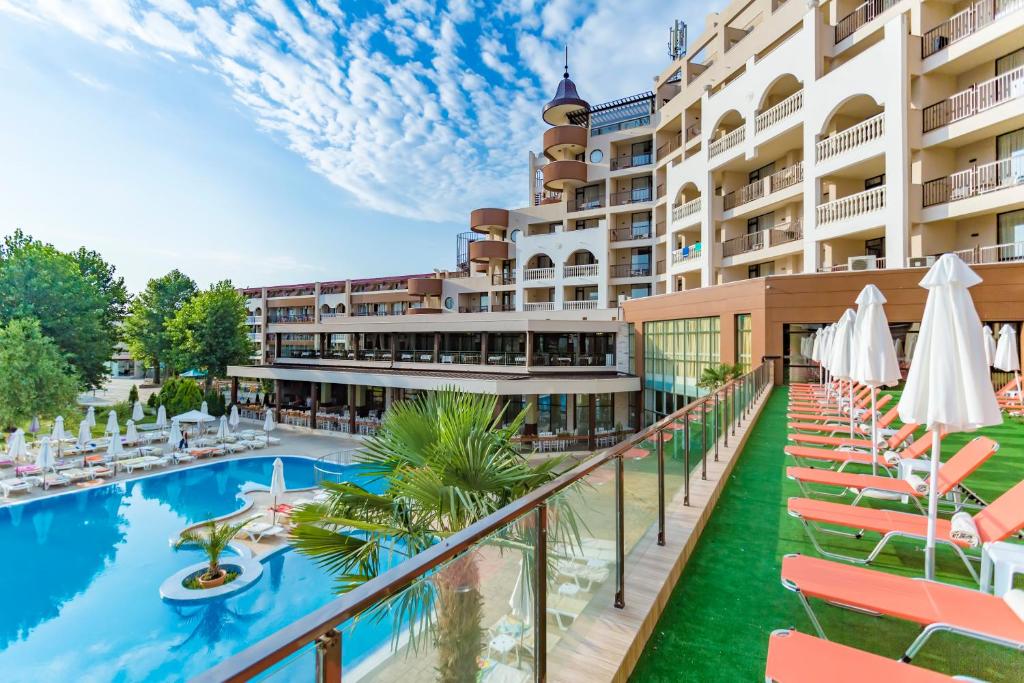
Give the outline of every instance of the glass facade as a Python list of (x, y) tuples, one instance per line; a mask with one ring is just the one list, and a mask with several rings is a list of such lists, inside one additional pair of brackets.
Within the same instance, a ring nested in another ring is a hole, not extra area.
[(643, 353), (644, 419), (646, 423), (671, 413), (707, 392), (697, 387), (697, 383), (704, 369), (720, 362), (720, 321), (718, 317), (705, 317), (688, 319), (646, 322), (643, 328)]
[(748, 314), (741, 314), (736, 316), (735, 324), (735, 343), (737, 363), (742, 367), (744, 372), (749, 372), (752, 368), (752, 327), (751, 316)]

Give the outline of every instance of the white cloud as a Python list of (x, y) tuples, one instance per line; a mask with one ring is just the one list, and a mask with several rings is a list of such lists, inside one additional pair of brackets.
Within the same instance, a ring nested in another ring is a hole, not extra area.
[(69, 71), (69, 75), (88, 87), (101, 91), (107, 91), (111, 89), (111, 85), (88, 74), (76, 71)]
[[(336, 0), (241, 0), (194, 7), (185, 0), (0, 0), (0, 12), (57, 24), (86, 39), (142, 58), (163, 55), (219, 77), (260, 126), (305, 160), (309, 167), (352, 195), (363, 206), (403, 217), (463, 221), (468, 210), (481, 205), (520, 205), (526, 151), (538, 147), (543, 126), (538, 113), (561, 77), (563, 44), (570, 46), (570, 68), (583, 97), (594, 103), (649, 89), (651, 77), (665, 66), (662, 37), (674, 15), (662, 0), (548, 0), (385, 0), (370, 13), (362, 1), (343, 11)], [(92, 75), (71, 73), (91, 88), (103, 83)]]

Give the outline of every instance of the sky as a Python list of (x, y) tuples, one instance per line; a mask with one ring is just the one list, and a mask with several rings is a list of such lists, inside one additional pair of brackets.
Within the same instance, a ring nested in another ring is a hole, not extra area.
[(528, 150), (539, 151), (544, 125), (539, 114), (561, 77), (563, 45), (569, 48), (570, 70), (583, 98), (594, 104), (651, 89), (653, 77), (669, 64), (665, 49), (669, 24), (679, 17), (696, 37), (718, 1), (620, 0), (227, 0), (214, 4), (181, 0), (0, 0), (0, 235), (19, 229), (66, 250), (83, 245), (101, 252), (138, 292), (148, 279), (178, 267), (204, 286), (227, 277), (239, 287), (426, 272), (455, 266), (455, 235), (467, 229), (469, 210), (485, 206), (517, 207), (528, 202)]

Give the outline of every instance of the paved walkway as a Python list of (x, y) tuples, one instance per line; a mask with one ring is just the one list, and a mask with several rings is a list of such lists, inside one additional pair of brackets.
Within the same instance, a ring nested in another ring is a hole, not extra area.
[(140, 400), (144, 402), (148, 399), (150, 394), (156, 392), (158, 388), (142, 388), (143, 379), (119, 378), (110, 378), (103, 388), (80, 394), (77, 401), (82, 405), (107, 406), (120, 402), (128, 400), (129, 393), (133, 385), (138, 388)]

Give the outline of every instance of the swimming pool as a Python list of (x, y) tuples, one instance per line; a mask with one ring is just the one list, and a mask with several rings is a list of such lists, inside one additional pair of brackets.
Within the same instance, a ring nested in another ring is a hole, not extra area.
[[(334, 598), (331, 579), (306, 556), (290, 550), (270, 557), (258, 582), (243, 593), (195, 606), (172, 605), (160, 599), (159, 585), (175, 571), (204, 558), (197, 550), (174, 551), (168, 543), (185, 525), (239, 509), (237, 494), (246, 482), (269, 484), (273, 457), (257, 457), (219, 462), (0, 508), (0, 665), (3, 681), (137, 681), (181, 680), (189, 678)], [(390, 624), (366, 619), (345, 634), (344, 663), (349, 668), (391, 639)], [(312, 459), (282, 456), (288, 489), (314, 485)], [(371, 489), (377, 488), (355, 466), (337, 467), (347, 478)]]

